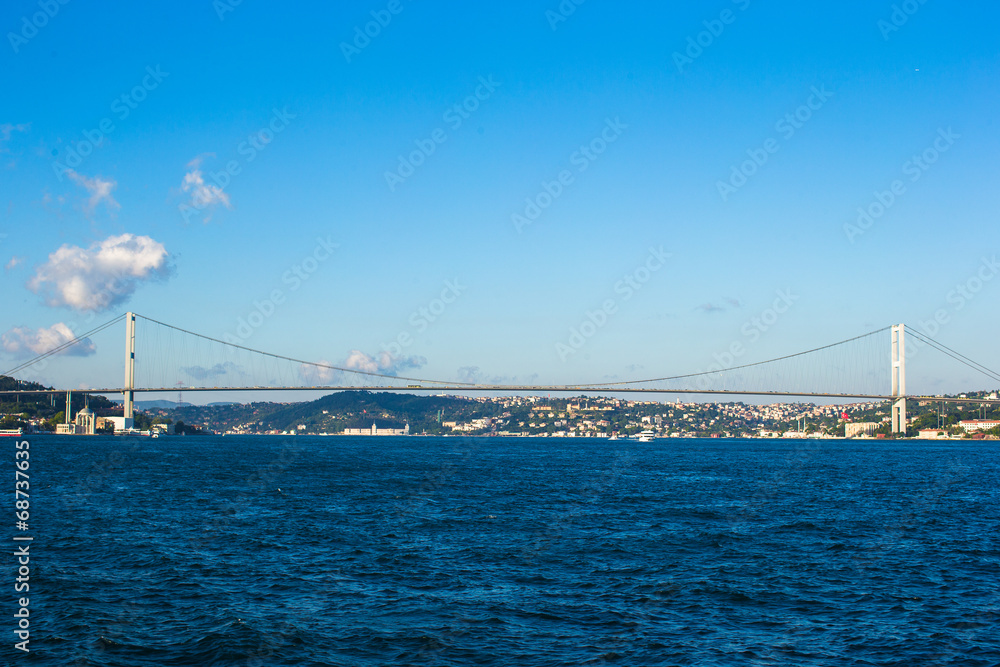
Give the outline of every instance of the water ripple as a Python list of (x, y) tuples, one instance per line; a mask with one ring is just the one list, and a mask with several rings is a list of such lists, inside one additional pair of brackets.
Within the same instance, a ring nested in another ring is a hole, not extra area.
[[(844, 443), (747, 442), (663, 441), (654, 446), (580, 441), (330, 438), (179, 438), (160, 441), (63, 437), (32, 440), (35, 540), (32, 549), (32, 664), (73, 665), (741, 665), (1000, 665), (1000, 548), (997, 529), (1000, 501), (997, 450), (988, 444)], [(118, 463), (95, 473), (99, 461)]]

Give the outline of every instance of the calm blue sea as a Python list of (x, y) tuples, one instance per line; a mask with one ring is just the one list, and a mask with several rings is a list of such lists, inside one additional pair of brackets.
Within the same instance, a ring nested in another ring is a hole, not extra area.
[[(997, 443), (664, 440), (652, 442), (552, 439), (186, 437), (161, 439), (34, 437), (31, 442), (31, 645), (27, 658), (14, 650), (13, 621), (7, 613), (5, 664), (152, 666), (187, 665), (720, 665), (937, 665), (1000, 665), (1000, 470)], [(14, 612), (14, 558), (8, 555), (6, 608)], [(13, 496), (14, 447), (7, 450), (9, 493)]]

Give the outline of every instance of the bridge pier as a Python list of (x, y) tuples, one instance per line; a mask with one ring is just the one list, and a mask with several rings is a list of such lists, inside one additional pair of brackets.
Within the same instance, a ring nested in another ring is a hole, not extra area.
[(891, 423), (892, 433), (906, 433), (906, 426), (907, 422), (906, 411), (905, 366), (905, 324), (900, 324), (892, 327), (892, 364), (891, 368), (892, 376), (892, 395), (895, 399), (892, 405), (891, 414)]
[(134, 395), (135, 355), (135, 327), (136, 315), (129, 311), (126, 315), (126, 358), (124, 392), (124, 422), (123, 429), (129, 429), (133, 427), (134, 421)]

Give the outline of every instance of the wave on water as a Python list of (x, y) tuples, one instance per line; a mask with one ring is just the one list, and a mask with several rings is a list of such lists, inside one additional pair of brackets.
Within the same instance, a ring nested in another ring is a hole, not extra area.
[[(39, 664), (68, 665), (708, 665), (1000, 665), (1000, 585), (996, 517), (1000, 515), (1000, 474), (995, 451), (981, 445), (859, 449), (856, 443), (824, 442), (809, 454), (817, 464), (782, 470), (785, 461), (802, 455), (791, 442), (755, 449), (735, 441), (638, 444), (568, 443), (497, 439), (456, 460), (445, 439), (392, 439), (372, 457), (370, 438), (295, 438), (302, 453), (289, 462), (279, 438), (226, 437), (137, 441), (106, 476), (94, 474), (93, 461), (110, 460), (116, 440), (42, 438), (32, 443), (32, 461), (39, 460), (32, 515), (40, 527), (32, 547), (32, 657)], [(962, 476), (960, 485), (941, 478), (957, 458), (978, 474)], [(630, 459), (627, 474), (616, 473), (623, 451)], [(541, 465), (547, 455), (560, 465)]]

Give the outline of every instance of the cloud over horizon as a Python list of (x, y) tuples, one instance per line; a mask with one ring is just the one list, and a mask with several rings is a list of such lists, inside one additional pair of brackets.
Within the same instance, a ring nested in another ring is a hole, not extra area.
[(332, 366), (332, 364), (326, 360), (321, 360), (316, 362), (320, 366), (309, 364), (301, 364), (299, 370), (299, 374), (303, 381), (312, 386), (319, 386), (330, 385), (339, 372), (325, 366)]
[(380, 352), (373, 357), (358, 350), (352, 350), (344, 363), (344, 367), (353, 370), (394, 376), (401, 372), (418, 369), (427, 364), (427, 358), (420, 356), (394, 357), (386, 351)]
[[(33, 329), (26, 327), (16, 327), (12, 328), (0, 336), (0, 342), (5, 352), (17, 358), (26, 358), (44, 354), (70, 341), (77, 340), (71, 329), (66, 324), (59, 322), (48, 328)], [(87, 337), (57, 354), (84, 357), (93, 355), (96, 351), (96, 345)]]
[(487, 375), (479, 366), (463, 366), (458, 369), (456, 374), (459, 382), (475, 384), (502, 385), (509, 384), (513, 385), (522, 384), (532, 384), (538, 381), (539, 373), (533, 373), (523, 377), (518, 376), (498, 375)]
[[(395, 357), (384, 351), (372, 356), (357, 350), (352, 350), (343, 363), (338, 365), (325, 360), (317, 361), (319, 365), (307, 364), (301, 364), (299, 368), (299, 374), (302, 380), (310, 385), (320, 386), (335, 384), (345, 378), (345, 374), (351, 370), (390, 376), (395, 376), (402, 372), (421, 368), (427, 364), (427, 358), (420, 356)], [(349, 371), (341, 371), (327, 366), (338, 366)]]
[(126, 302), (143, 282), (169, 277), (169, 255), (163, 245), (147, 236), (137, 236), (127, 233), (92, 243), (88, 249), (67, 244), (50, 254), (47, 262), (37, 267), (35, 274), (28, 283), (28, 288), (37, 293), (43, 293), (49, 306), (66, 306), (79, 311), (103, 311)]
[(231, 373), (236, 374), (241, 374), (241, 368), (232, 362), (228, 361), (222, 363), (216, 364), (210, 368), (206, 368), (202, 366), (183, 367), (181, 370), (194, 379), (201, 380), (227, 375)]

